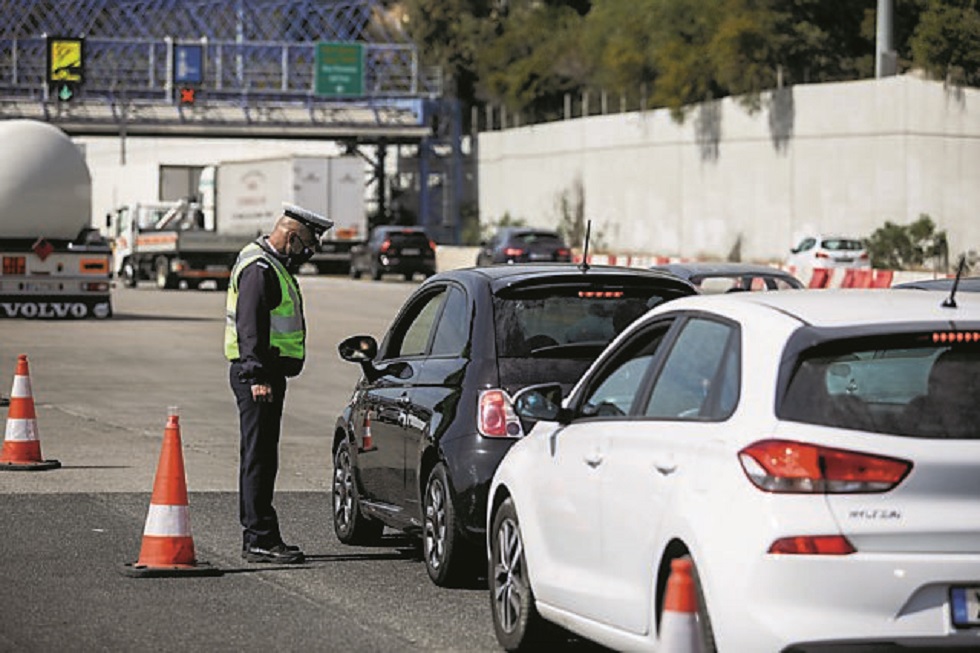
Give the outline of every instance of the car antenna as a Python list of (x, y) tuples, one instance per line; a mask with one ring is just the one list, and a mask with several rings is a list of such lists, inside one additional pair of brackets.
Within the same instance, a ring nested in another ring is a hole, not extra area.
[(582, 260), (580, 266), (581, 271), (584, 272), (588, 271), (590, 267), (588, 263), (588, 252), (590, 240), (591, 220), (588, 220), (586, 226), (586, 230), (584, 242)]
[(965, 268), (966, 262), (966, 257), (964, 253), (960, 258), (956, 275), (951, 289), (950, 296), (943, 301), (942, 307), (949, 308), (957, 308), (957, 304), (955, 300), (955, 295), (957, 291), (959, 283)]

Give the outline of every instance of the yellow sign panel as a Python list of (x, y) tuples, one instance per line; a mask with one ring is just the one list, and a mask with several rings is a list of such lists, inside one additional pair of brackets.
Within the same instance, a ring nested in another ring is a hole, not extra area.
[(49, 49), (49, 82), (70, 82), (81, 83), (83, 78), (82, 39), (75, 39), (51, 38), (48, 45)]

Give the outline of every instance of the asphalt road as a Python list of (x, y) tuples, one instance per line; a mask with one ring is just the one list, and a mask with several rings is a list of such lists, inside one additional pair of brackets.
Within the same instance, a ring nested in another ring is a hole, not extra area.
[[(389, 280), (378, 283), (306, 275), (301, 281), (307, 305), (310, 351), (305, 372), (289, 384), (276, 503), (286, 541), (302, 545), (310, 561), (299, 568), (249, 564), (240, 559), (240, 528), (237, 521), (237, 417), (222, 351), (224, 294), (212, 291), (160, 291), (150, 287), (114, 290), (114, 319), (79, 322), (0, 320), (0, 393), (8, 397), (18, 354), (28, 355), (43, 457), (61, 461), (62, 468), (43, 472), (0, 471), (0, 651), (266, 651), (496, 651), (485, 580), (464, 589), (442, 590), (428, 581), (417, 543), (394, 532), (377, 548), (348, 548), (334, 538), (328, 501), (331, 464), (328, 435), (358, 376), (357, 368), (338, 359), (335, 345), (349, 334), (370, 333), (380, 337), (415, 284)], [(179, 412), (193, 535), (197, 557), (225, 572), (222, 576), (197, 578), (132, 578), (120, 572), (138, 557), (168, 410), (173, 405)], [(592, 649), (572, 640), (564, 648)]]

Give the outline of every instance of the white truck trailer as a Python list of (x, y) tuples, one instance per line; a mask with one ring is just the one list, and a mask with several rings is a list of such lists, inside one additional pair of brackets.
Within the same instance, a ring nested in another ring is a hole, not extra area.
[(282, 212), (282, 202), (289, 202), (330, 217), (334, 224), (311, 261), (322, 274), (331, 271), (345, 273), (349, 270), (350, 247), (367, 239), (367, 220), (365, 206), (365, 162), (358, 156), (325, 157), (301, 155), (272, 158), (222, 162), (211, 168), (206, 168), (201, 176), (200, 194), (205, 223), (212, 221), (222, 229), (234, 224), (236, 232), (266, 232)]
[(111, 249), (91, 222), (91, 177), (83, 153), (61, 129), (43, 122), (30, 120), (2, 120), (0, 124), (0, 258), (0, 317), (47, 318), (105, 318), (111, 316)]

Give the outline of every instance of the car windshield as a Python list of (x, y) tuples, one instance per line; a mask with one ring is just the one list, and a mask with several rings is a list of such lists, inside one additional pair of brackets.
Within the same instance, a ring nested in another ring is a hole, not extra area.
[(863, 241), (852, 239), (830, 238), (823, 240), (821, 245), (824, 249), (834, 251), (855, 251), (864, 249)]
[(980, 439), (980, 347), (974, 339), (968, 344), (933, 342), (932, 334), (923, 334), (912, 343), (909, 338), (879, 338), (873, 348), (867, 340), (822, 345), (803, 353), (776, 413), (781, 419), (842, 428), (922, 438)]

